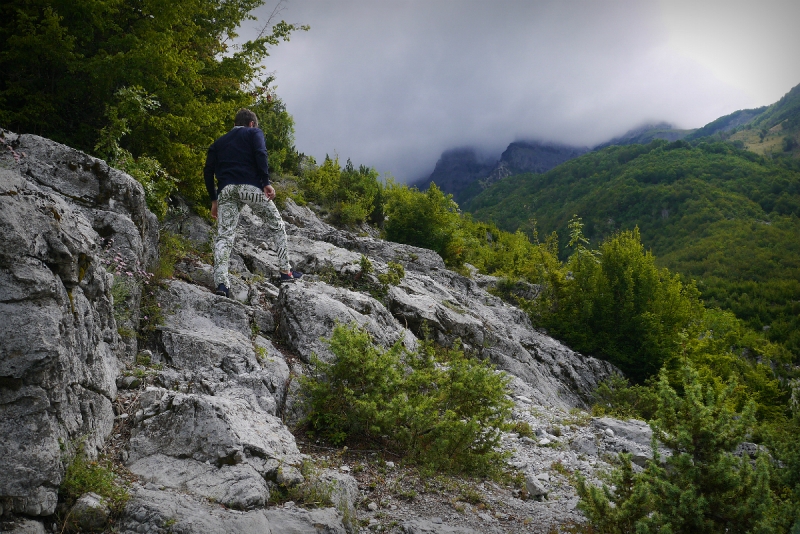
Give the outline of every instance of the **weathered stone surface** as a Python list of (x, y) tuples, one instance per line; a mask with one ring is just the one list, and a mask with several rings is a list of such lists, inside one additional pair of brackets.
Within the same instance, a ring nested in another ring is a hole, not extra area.
[(17, 521), (11, 522), (7, 524), (4, 523), (0, 523), (0, 532), (11, 534), (44, 534), (47, 532), (44, 526), (41, 522), (25, 519)]
[(405, 534), (477, 534), (480, 532), (471, 528), (450, 526), (442, 523), (441, 518), (437, 521), (417, 519), (403, 523), (401, 528)]
[(390, 288), (388, 298), (388, 308), (400, 322), (417, 332), (426, 324), (437, 341), (448, 346), (459, 338), (465, 349), (488, 359), (500, 368), (519, 378), (531, 388), (527, 393), (540, 403), (565, 407), (585, 406), (590, 392), (614, 370), (609, 363), (578, 354), (534, 329), (525, 313), (482, 290), (474, 281), (449, 271), (442, 271), (433, 277), (418, 273), (408, 273), (399, 285)]
[(23, 155), (17, 164), (6, 149), (0, 155), (0, 314), (4, 319), (0, 324), (0, 458), (0, 500), (6, 513), (22, 513), (32, 516), (53, 514), (57, 501), (57, 490), (64, 473), (63, 447), (81, 438), (90, 457), (101, 447), (113, 424), (112, 400), (116, 395), (116, 378), (120, 362), (131, 358), (136, 346), (125, 347), (117, 332), (111, 296), (112, 278), (102, 263), (104, 253), (116, 254), (142, 266), (155, 258), (157, 231), (155, 219), (145, 208), (143, 188), (125, 174), (109, 169), (106, 163), (38, 136), (1, 134)]
[[(641, 467), (645, 466), (647, 461), (653, 457), (652, 450), (652, 431), (647, 422), (631, 419), (625, 421), (608, 417), (593, 419), (591, 426), (601, 432), (606, 451), (616, 453), (623, 452), (631, 454), (631, 459), (633, 463)], [(662, 449), (658, 450), (662, 458), (670, 454), (669, 450)]]
[(396, 320), (381, 303), (367, 295), (317, 282), (303, 282), (282, 286), (278, 301), (280, 312), (279, 330), (283, 336), (286, 343), (306, 362), (310, 361), (311, 355), (315, 354), (323, 360), (329, 360), (332, 356), (329, 349), (321, 339), (330, 336), (335, 325), (355, 323), (364, 328), (373, 336), (375, 342), (385, 347), (389, 347), (398, 341), (402, 341), (407, 348), (416, 348), (416, 338)]
[(148, 531), (168, 530), (176, 534), (206, 534), (220, 532), (232, 534), (250, 534), (254, 533), (275, 534), (344, 534), (345, 530), (338, 512), (333, 508), (306, 510), (294, 507), (242, 512), (230, 511), (184, 495), (171, 492), (136, 488), (125, 510), (121, 532), (130, 534)]
[(374, 239), (375, 238), (357, 236), (349, 232), (338, 230), (334, 230), (325, 234), (314, 236), (317, 238), (366, 256), (387, 263), (391, 261), (402, 264), (405, 270), (426, 273), (440, 271), (446, 269), (444, 262), (436, 252), (430, 250), (412, 246)]
[(165, 324), (159, 327), (163, 347), (169, 363), (178, 368), (187, 369), (219, 365), (224, 357), (235, 357), (253, 360), (254, 356), (252, 344), (249, 338), (252, 332), (251, 323), (252, 311), (237, 301), (212, 294), (207, 289), (175, 280), (168, 283), (166, 291), (161, 292), (159, 298), (165, 317)]
[(278, 418), (258, 410), (244, 400), (215, 396), (177, 393), (159, 388), (149, 388), (140, 398), (141, 412), (137, 417), (139, 423), (134, 430), (130, 442), (129, 466), (148, 456), (160, 454), (178, 459), (190, 458), (199, 462), (208, 462), (216, 466), (247, 463), (264, 476), (274, 477), (280, 464), (299, 465), (301, 460), (293, 437)]
[(652, 430), (646, 422), (633, 419), (623, 420), (607, 417), (593, 419), (592, 423), (594, 427), (601, 430), (605, 430), (609, 429), (613, 431), (612, 437), (622, 438), (647, 448), (651, 447), (652, 434)]
[(547, 492), (543, 485), (533, 472), (527, 472), (525, 475), (525, 486), (529, 496), (532, 498), (540, 498), (538, 497), (546, 496)]
[(319, 476), (318, 481), (329, 489), (331, 493), (331, 500), (335, 508), (341, 512), (344, 519), (345, 527), (350, 531), (356, 530), (356, 503), (360, 497), (357, 481), (351, 475), (331, 469), (326, 469)]
[(91, 492), (83, 495), (77, 500), (70, 510), (68, 517), (68, 523), (86, 531), (93, 531), (101, 529), (107, 523), (110, 516), (110, 509), (100, 495)]
[(130, 467), (131, 472), (137, 475), (142, 483), (150, 483), (167, 488), (186, 491), (224, 505), (230, 508), (246, 510), (265, 506), (269, 496), (269, 490), (263, 477), (249, 464), (226, 465), (218, 466), (191, 459), (182, 459), (170, 457), (160, 454), (156, 454), (136, 461)]

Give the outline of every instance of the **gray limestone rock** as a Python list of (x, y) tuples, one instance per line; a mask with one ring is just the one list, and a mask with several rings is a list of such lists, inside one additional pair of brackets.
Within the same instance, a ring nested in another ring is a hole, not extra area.
[(643, 447), (650, 448), (652, 436), (652, 430), (646, 422), (633, 419), (625, 420), (625, 421), (608, 417), (603, 417), (592, 420), (592, 425), (599, 430), (612, 430), (612, 436), (625, 439)]
[(246, 510), (264, 507), (269, 497), (269, 491), (265, 479), (251, 466), (247, 464), (224, 465), (218, 466), (191, 459), (181, 459), (158, 454), (139, 459), (130, 466), (131, 472), (138, 476), (141, 483), (151, 483), (162, 487), (185, 491), (208, 499), (234, 509)]
[(440, 256), (432, 250), (366, 237), (358, 236), (349, 232), (338, 230), (332, 230), (325, 234), (318, 234), (312, 237), (366, 256), (374, 260), (376, 259), (387, 263), (391, 261), (402, 264), (405, 270), (426, 273), (441, 271), (446, 269), (444, 262)]
[(11, 522), (7, 524), (0, 522), (0, 532), (11, 534), (44, 534), (47, 532), (43, 524), (37, 521), (26, 519), (22, 519), (22, 520)]
[(69, 512), (67, 520), (68, 524), (74, 525), (81, 530), (90, 531), (94, 531), (103, 528), (109, 520), (110, 514), (110, 509), (100, 495), (90, 492), (81, 496), (72, 507)]
[(528, 493), (531, 498), (539, 498), (547, 495), (547, 491), (540, 480), (537, 477), (535, 473), (531, 472), (525, 472), (525, 486)]
[(40, 137), (28, 135), (14, 136), (2, 133), (23, 156), (17, 164), (5, 149), (0, 156), (0, 313), (5, 318), (0, 324), (0, 473), (0, 496), (5, 513), (22, 513), (32, 516), (53, 514), (57, 503), (57, 490), (65, 469), (63, 448), (81, 439), (90, 458), (101, 447), (113, 424), (112, 400), (116, 397), (116, 379), (121, 361), (130, 360), (135, 352), (135, 344), (126, 347), (118, 334), (111, 293), (112, 279), (103, 262), (107, 254), (117, 254), (131, 264), (146, 265), (155, 257), (157, 234), (156, 218), (145, 209), (143, 188), (129, 176), (109, 168), (104, 162)]
[(401, 524), (402, 531), (406, 534), (478, 534), (479, 531), (471, 528), (451, 526), (444, 524), (439, 520), (437, 521), (421, 519), (415, 519)]
[(326, 486), (331, 491), (331, 499), (336, 509), (340, 511), (344, 519), (344, 523), (349, 532), (355, 531), (357, 523), (356, 520), (356, 502), (360, 499), (360, 495), (357, 480), (350, 475), (339, 471), (330, 469), (326, 469), (318, 476), (318, 482)]
[(400, 340), (409, 349), (416, 349), (416, 338), (396, 320), (381, 303), (369, 296), (342, 288), (333, 287), (323, 283), (309, 282), (282, 286), (278, 302), (280, 312), (279, 329), (285, 341), (305, 362), (309, 362), (313, 353), (323, 360), (329, 360), (332, 354), (322, 339), (330, 336), (335, 325), (355, 323), (364, 328), (372, 335), (375, 342), (387, 348)]
[(582, 436), (577, 438), (570, 443), (570, 448), (579, 454), (582, 454), (588, 456), (596, 456), (598, 452), (598, 449), (594, 439), (590, 436)]
[(590, 394), (615, 368), (606, 362), (578, 354), (533, 328), (527, 315), (518, 308), (510, 306), (479, 287), (474, 281), (449, 271), (442, 271), (432, 276), (408, 272), (400, 284), (391, 288), (388, 295), (388, 308), (401, 324), (407, 324), (412, 331), (419, 332), (423, 324), (427, 325), (436, 341), (449, 346), (459, 338), (465, 349), (488, 359), (499, 368), (519, 378), (530, 387), (519, 392), (543, 404), (565, 407), (585, 406)]
[(345, 530), (338, 512), (332, 508), (308, 510), (293, 507), (262, 509), (245, 512), (232, 511), (177, 493), (139, 488), (135, 488), (123, 515), (121, 533), (128, 534), (147, 532), (169, 531), (175, 534), (206, 534), (214, 532), (223, 532), (231, 534), (250, 534), (254, 533), (275, 534), (344, 534)]
[(190, 458), (199, 462), (207, 462), (215, 466), (248, 464), (264, 477), (274, 477), (281, 465), (300, 465), (301, 459), (293, 437), (279, 419), (258, 409), (242, 399), (196, 394), (186, 394), (150, 387), (140, 398), (141, 410), (130, 441), (130, 453), (128, 464), (133, 465), (144, 458), (158, 454), (178, 459)]
[[(652, 447), (652, 430), (648, 424), (642, 421), (631, 419), (625, 421), (607, 417), (592, 419), (592, 426), (603, 435), (604, 447), (607, 452), (618, 453), (622, 452), (631, 454), (631, 461), (639, 467), (645, 467), (647, 461), (653, 458)], [(667, 449), (659, 448), (659, 453), (663, 459), (672, 453)]]

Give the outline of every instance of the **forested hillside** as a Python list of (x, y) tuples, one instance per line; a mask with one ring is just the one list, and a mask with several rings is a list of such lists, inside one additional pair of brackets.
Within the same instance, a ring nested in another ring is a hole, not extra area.
[(489, 189), (465, 207), (478, 219), (495, 221), (501, 228), (511, 231), (521, 228), (531, 231), (534, 219), (540, 233), (558, 232), (562, 243), (567, 239), (566, 224), (575, 213), (584, 218), (586, 235), (595, 243), (621, 229), (639, 227), (645, 247), (651, 249), (661, 264), (696, 280), (706, 304), (732, 310), (756, 330), (764, 329), (768, 338), (787, 343), (793, 352), (800, 355), (800, 337), (798, 321), (800, 294), (800, 172), (781, 162), (770, 160), (726, 143), (699, 143), (655, 141), (649, 144), (611, 147), (574, 159), (543, 175), (522, 175), (511, 177)]

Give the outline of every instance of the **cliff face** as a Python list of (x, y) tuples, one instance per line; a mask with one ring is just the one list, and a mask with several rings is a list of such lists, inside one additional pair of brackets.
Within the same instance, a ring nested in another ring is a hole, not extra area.
[(111, 295), (112, 278), (102, 263), (103, 255), (119, 255), (132, 265), (146, 265), (156, 256), (157, 220), (146, 210), (141, 185), (99, 160), (36, 136), (5, 134), (0, 162), (0, 315), (0, 463), (0, 511), (45, 517), (54, 513), (57, 502), (57, 490), (64, 472), (63, 449), (80, 440), (90, 456), (95, 456), (112, 430), (114, 415), (112, 406), (117, 394), (115, 381), (124, 362), (132, 360), (136, 345), (126, 345), (117, 333)]
[[(335, 508), (313, 509), (268, 505), (273, 492), (309, 481), (301, 469), (305, 458), (288, 426), (302, 418), (296, 377), (305, 372), (312, 353), (326, 360), (334, 357), (320, 338), (329, 337), (335, 324), (358, 322), (384, 347), (399, 341), (412, 349), (425, 323), (438, 344), (449, 345), (460, 339), (466, 351), (490, 361), (513, 377), (510, 393), (519, 405), (515, 417), (543, 428), (549, 416), (585, 406), (591, 391), (613, 370), (609, 364), (574, 352), (532, 327), (526, 314), (487, 291), (498, 281), (475, 274), (471, 279), (447, 270), (436, 253), (336, 229), (290, 201), (283, 212), (290, 238), (290, 254), (296, 268), (309, 274), (301, 283), (273, 285), (278, 262), (268, 231), (245, 210), (232, 264), (235, 273), (231, 300), (212, 294), (211, 266), (196, 257), (178, 262), (175, 279), (166, 280), (153, 296), (163, 315), (143, 354), (134, 336), (118, 334), (139, 327), (139, 294), (119, 295), (109, 265), (148, 266), (156, 259), (157, 221), (145, 208), (142, 186), (101, 161), (47, 140), (5, 132), (0, 162), (0, 336), (0, 511), (9, 531), (45, 531), (58, 507), (58, 491), (70, 452), (82, 447), (91, 458), (101, 452), (126, 467), (134, 480), (130, 500), (116, 527), (120, 531), (332, 532), (357, 531), (356, 516), (367, 512), (356, 506), (368, 491), (346, 472), (319, 465), (314, 479), (333, 491)], [(407, 274), (379, 300), (334, 282), (358, 274), (361, 255), (368, 256), (378, 273), (387, 271), (389, 261), (402, 263)], [(509, 433), (519, 470), (545, 469), (543, 462), (580, 461), (556, 449), (538, 452), (538, 441), (520, 442)], [(207, 243), (212, 229), (205, 221), (186, 212), (175, 212), (166, 227), (201, 246)], [(554, 523), (570, 520), (571, 508), (555, 508), (519, 513), (544, 514)], [(411, 513), (406, 532), (429, 532), (423, 510)], [(591, 454), (600, 455), (587, 427), (579, 429)], [(537, 503), (518, 500), (521, 509)]]

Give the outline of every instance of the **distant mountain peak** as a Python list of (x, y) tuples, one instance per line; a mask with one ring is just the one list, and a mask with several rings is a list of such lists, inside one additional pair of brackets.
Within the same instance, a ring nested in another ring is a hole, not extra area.
[(671, 142), (682, 139), (696, 130), (689, 130), (675, 129), (672, 124), (663, 121), (655, 123), (646, 123), (627, 131), (626, 133), (596, 146), (595, 150), (617, 145), (646, 144), (657, 139), (663, 139)]
[(534, 140), (518, 140), (509, 144), (498, 160), (488, 161), (481, 159), (477, 149), (473, 147), (461, 147), (449, 149), (443, 152), (430, 176), (413, 184), (423, 190), (433, 183), (445, 192), (453, 195), (457, 203), (464, 203), (487, 187), (511, 175), (527, 173), (543, 173), (564, 162), (589, 151), (588, 147), (579, 147), (553, 142)]

